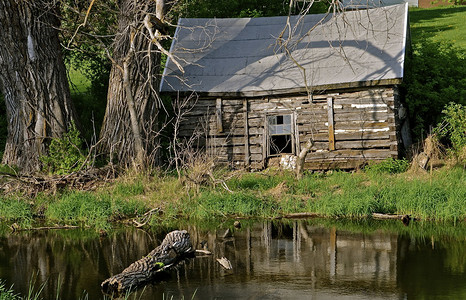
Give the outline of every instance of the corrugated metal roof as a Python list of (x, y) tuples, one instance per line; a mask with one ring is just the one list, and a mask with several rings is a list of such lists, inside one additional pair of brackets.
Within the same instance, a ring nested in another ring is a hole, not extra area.
[[(184, 68), (184, 73), (180, 71), (170, 58), (167, 62), (161, 86), (161, 91), (192, 91), (216, 94), (228, 93), (232, 94), (255, 94), (306, 90), (303, 70), (287, 55), (277, 42), (277, 38), (286, 26), (287, 17), (267, 17), (263, 18), (219, 19), (180, 19), (173, 43), (170, 51)], [(306, 70), (307, 88), (314, 89), (336, 85), (356, 83), (361, 85), (373, 82), (403, 78), (407, 23), (407, 4), (391, 6), (359, 11), (352, 11), (334, 15), (307, 15), (299, 22), (300, 15), (291, 17), (291, 26), (295, 28), (290, 49), (293, 59)], [(284, 38), (290, 36), (287, 29)]]

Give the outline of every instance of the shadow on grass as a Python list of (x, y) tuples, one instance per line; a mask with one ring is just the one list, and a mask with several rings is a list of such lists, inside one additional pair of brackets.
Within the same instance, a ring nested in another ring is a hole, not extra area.
[[(409, 11), (409, 15), (411, 27), (411, 32), (414, 38), (429, 38), (441, 32), (446, 32), (451, 31), (452, 33), (457, 30), (462, 31), (464, 30), (464, 26), (462, 23), (466, 17), (466, 6), (453, 6), (449, 7), (442, 7), (426, 9), (418, 9), (414, 8)], [(457, 28), (453, 25), (460, 26)]]

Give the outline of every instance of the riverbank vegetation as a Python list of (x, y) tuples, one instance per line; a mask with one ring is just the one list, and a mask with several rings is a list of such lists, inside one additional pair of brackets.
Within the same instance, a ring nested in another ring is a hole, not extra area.
[(278, 218), (297, 213), (314, 213), (318, 216), (333, 218), (371, 218), (372, 213), (397, 214), (408, 215), (416, 219), (446, 222), (464, 221), (466, 217), (466, 169), (460, 165), (445, 167), (428, 172), (414, 167), (402, 173), (395, 173), (406, 168), (406, 161), (387, 160), (380, 165), (375, 164), (355, 172), (338, 171), (307, 173), (298, 182), (293, 172), (271, 168), (261, 172), (231, 172), (224, 169), (213, 170), (212, 178), (197, 185), (186, 185), (186, 177), (180, 178), (170, 174), (125, 175), (93, 191), (64, 190), (53, 194), (42, 193), (31, 198), (19, 192), (1, 197), (0, 205), (1, 219), (24, 229), (43, 223), (55, 225), (79, 225), (107, 231), (112, 228), (112, 224), (121, 221), (135, 226), (169, 224), (181, 218), (193, 222), (214, 220), (224, 218)]

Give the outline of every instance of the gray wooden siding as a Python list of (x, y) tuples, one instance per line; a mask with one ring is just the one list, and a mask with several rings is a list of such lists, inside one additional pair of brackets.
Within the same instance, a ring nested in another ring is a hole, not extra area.
[[(310, 102), (307, 95), (301, 95), (230, 99), (221, 99), (221, 106), (216, 98), (199, 98), (180, 127), (180, 136), (186, 138), (192, 136), (195, 131), (202, 132), (203, 139), (199, 141), (199, 145), (206, 148), (207, 153), (216, 157), (218, 162), (235, 167), (249, 166), (255, 169), (262, 168), (267, 165), (267, 141), (266, 116), (274, 114), (292, 114), (295, 119), (295, 153), (299, 153), (301, 148), (309, 138), (314, 138), (315, 144), (306, 158), (306, 169), (356, 168), (370, 160), (379, 160), (398, 156), (399, 127), (397, 118), (398, 100), (397, 90), (390, 87), (369, 88), (359, 91), (315, 95)], [(333, 137), (330, 130), (328, 103), (330, 96), (333, 110)]]

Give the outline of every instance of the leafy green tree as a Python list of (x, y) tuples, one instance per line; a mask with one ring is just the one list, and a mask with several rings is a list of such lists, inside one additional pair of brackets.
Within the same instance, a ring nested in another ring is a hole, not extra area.
[(407, 60), (405, 67), (405, 79), (401, 89), (405, 95), (410, 117), (411, 126), (415, 138), (420, 139), (424, 137), (430, 132), (430, 128), (434, 126), (441, 121), (442, 111), (447, 104), (451, 102), (466, 105), (466, 57), (463, 50), (456, 48), (453, 44), (433, 42), (425, 39), (413, 44), (412, 55)]
[(263, 0), (265, 1), (255, 0), (220, 0), (216, 1), (206, 0), (181, 0), (174, 8), (170, 14), (170, 16), (176, 20), (178, 17), (203, 18), (208, 18), (215, 17), (219, 18), (250, 17), (272, 16), (279, 15), (286, 15), (288, 12), (289, 1)]

